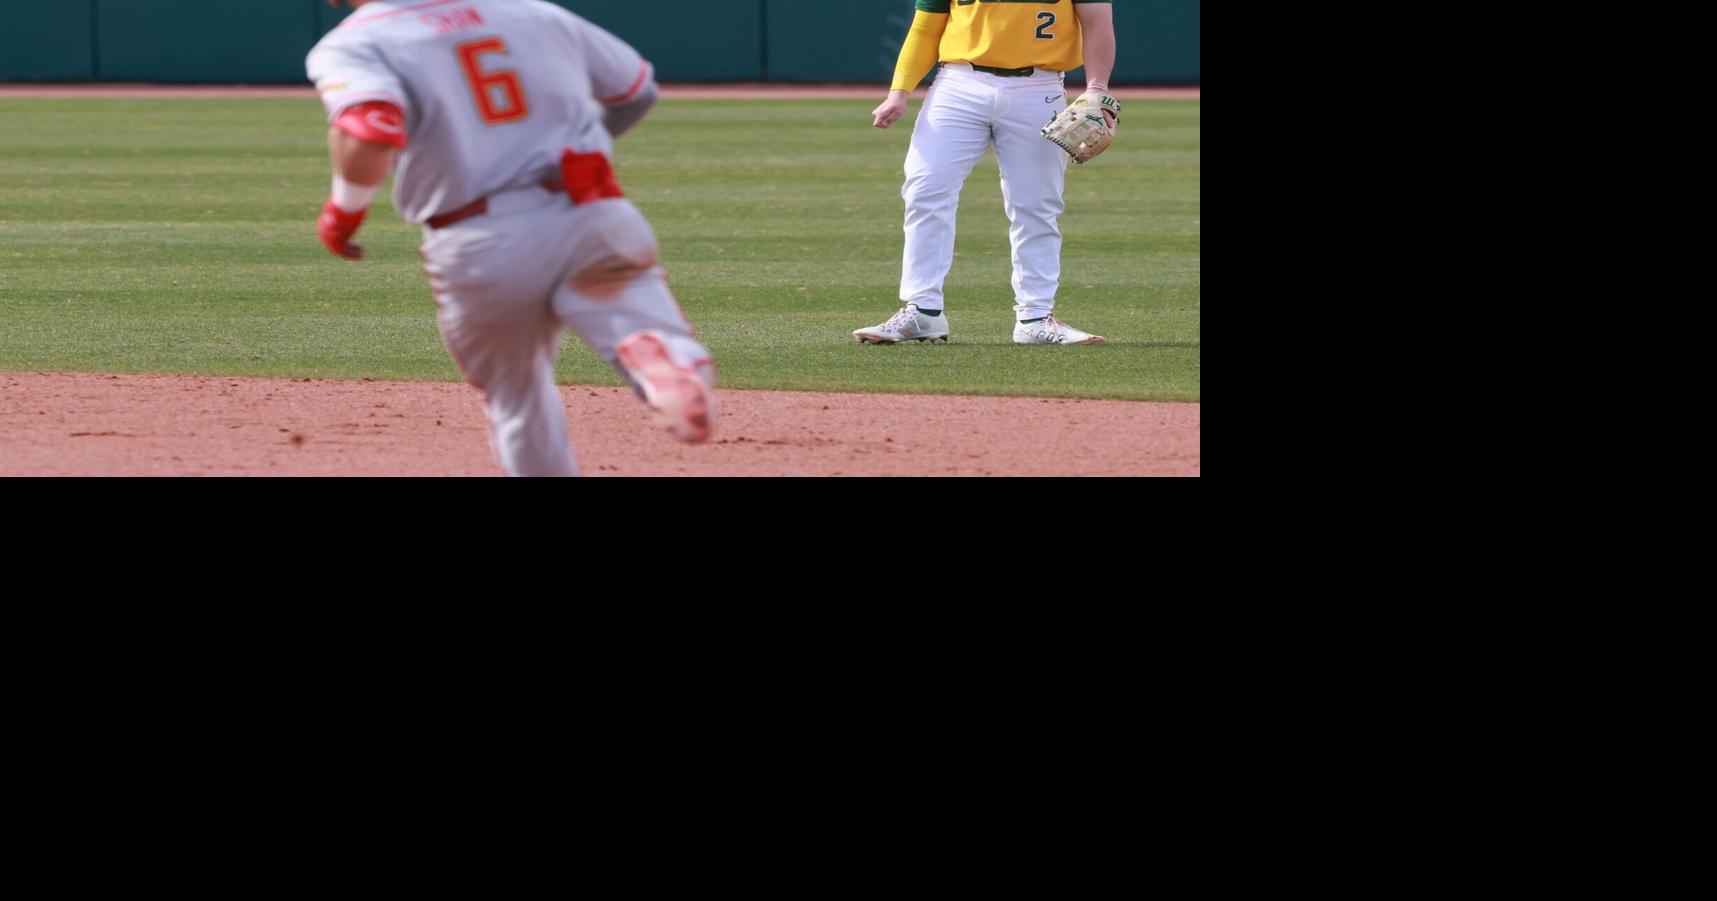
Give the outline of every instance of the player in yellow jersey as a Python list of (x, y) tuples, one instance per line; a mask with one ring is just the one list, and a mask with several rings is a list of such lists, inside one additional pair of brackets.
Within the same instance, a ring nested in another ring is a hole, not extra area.
[(958, 200), (964, 181), (987, 148), (994, 146), (1000, 167), (1005, 207), (1010, 220), (1016, 320), (1013, 341), (1020, 344), (1102, 344), (1105, 339), (1068, 326), (1052, 316), (1060, 278), (1061, 216), (1068, 153), (1044, 137), (1041, 130), (1066, 107), (1065, 72), (1085, 66), (1089, 95), (1106, 93), (1116, 54), (1112, 3), (1081, 0), (917, 0), (915, 18), (902, 50), (889, 97), (873, 113), (875, 127), (888, 128), (904, 114), (911, 91), (938, 60), (944, 64), (918, 117), (905, 167), (905, 247), (900, 297), (904, 309), (882, 325), (853, 332), (861, 343), (947, 340), (949, 333), (942, 288), (952, 263)]

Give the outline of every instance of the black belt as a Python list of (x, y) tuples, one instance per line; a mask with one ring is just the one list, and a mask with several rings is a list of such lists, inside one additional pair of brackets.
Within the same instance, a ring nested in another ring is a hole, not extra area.
[(992, 74), (1001, 77), (1027, 77), (1035, 74), (1035, 70), (1032, 66), (1014, 69), (1006, 69), (972, 64), (973, 70)]

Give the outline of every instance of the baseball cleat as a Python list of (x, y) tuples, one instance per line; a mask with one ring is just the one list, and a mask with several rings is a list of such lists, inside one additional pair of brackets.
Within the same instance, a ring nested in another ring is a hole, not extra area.
[(940, 312), (934, 317), (921, 313), (915, 304), (908, 304), (886, 322), (877, 326), (857, 330), (852, 333), (860, 344), (890, 345), (906, 341), (934, 342), (938, 341), (947, 342), (949, 334), (948, 322), (944, 313)]
[(1069, 326), (1050, 315), (1038, 322), (1030, 323), (1017, 323), (1013, 335), (1014, 343), (1023, 345), (1038, 344), (1065, 345), (1098, 345), (1106, 343), (1106, 339)]
[[(706, 355), (696, 359), (682, 346), (678, 361), (667, 337), (657, 330), (643, 330), (629, 336), (617, 347), (618, 359), (642, 393), (646, 404), (655, 411), (658, 423), (667, 427), (677, 439), (689, 443), (699, 443), (707, 440), (713, 430), (716, 418), (716, 402), (712, 364)], [(694, 344), (684, 338), (681, 344)]]

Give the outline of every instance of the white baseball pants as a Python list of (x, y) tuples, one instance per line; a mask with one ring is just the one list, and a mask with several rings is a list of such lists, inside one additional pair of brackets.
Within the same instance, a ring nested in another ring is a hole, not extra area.
[(1041, 129), (1067, 106), (1063, 73), (1042, 71), (1026, 77), (1004, 77), (973, 70), (969, 64), (944, 64), (918, 116), (907, 158), (903, 193), (906, 209), (901, 301), (929, 309), (945, 309), (943, 286), (953, 260), (957, 205), (964, 181), (987, 148), (994, 146), (1000, 169), (1005, 208), (1010, 221), (1015, 309), (1019, 320), (1045, 317), (1053, 310), (1059, 282), (1062, 239), (1057, 220), (1064, 210), (1063, 192), (1069, 155), (1041, 136)]
[(631, 381), (617, 362), (617, 344), (635, 330), (656, 329), (670, 337), (675, 355), (707, 360), (709, 351), (692, 338), (693, 330), (667, 286), (654, 233), (631, 201), (617, 198), (574, 206), (566, 195), (535, 186), (491, 196), (488, 212), (437, 230), (426, 230), (422, 251), (439, 311), (438, 320), (444, 340), (466, 380), (483, 392), (492, 450), (505, 473), (516, 476), (577, 476), (577, 460), (568, 438), (566, 413), (554, 379), (554, 367), (565, 328), (570, 328), (606, 362)]

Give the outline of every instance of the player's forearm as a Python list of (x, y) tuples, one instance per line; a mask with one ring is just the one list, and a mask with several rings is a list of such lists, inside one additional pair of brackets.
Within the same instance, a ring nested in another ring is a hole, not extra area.
[(949, 22), (949, 15), (945, 13), (931, 13), (919, 10), (915, 16), (899, 57), (891, 89), (910, 93), (938, 61), (941, 39)]
[(1083, 37), (1084, 65), (1087, 83), (1107, 87), (1113, 72), (1117, 53), (1112, 4), (1106, 3), (1082, 4), (1077, 5)]
[(391, 169), (395, 148), (388, 144), (363, 141), (344, 132), (336, 126), (329, 130), (329, 148), (331, 162), (336, 175), (355, 185), (373, 187), (381, 184)]
[(641, 122), (653, 107), (659, 97), (659, 90), (654, 82), (650, 82), (640, 89), (638, 93), (624, 102), (607, 107), (604, 112), (604, 126), (614, 138), (618, 138)]

